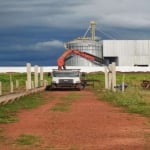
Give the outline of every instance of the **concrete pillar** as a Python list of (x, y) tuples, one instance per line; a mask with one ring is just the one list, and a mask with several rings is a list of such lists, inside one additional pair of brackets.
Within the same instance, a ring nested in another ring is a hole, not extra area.
[(112, 64), (109, 64), (108, 69), (109, 73), (108, 71), (108, 89), (111, 90), (112, 90)]
[(108, 69), (109, 68), (105, 67), (105, 89), (108, 89), (109, 85), (108, 84)]
[(36, 64), (34, 67), (34, 80), (35, 88), (39, 87), (38, 86), (38, 66)]
[(113, 73), (109, 72), (108, 77), (108, 89), (111, 90), (112, 90), (112, 74)]
[(122, 91), (123, 93), (125, 88), (124, 85), (125, 75), (123, 73), (122, 84)]
[(116, 88), (116, 65), (114, 61), (112, 64), (112, 91), (114, 91), (115, 93), (116, 89), (115, 86)]
[(9, 78), (10, 76), (10, 93), (13, 93), (13, 86), (12, 75), (10, 74)]
[(29, 90), (31, 89), (31, 64), (29, 63), (27, 63), (27, 76), (26, 89)]
[(10, 84), (10, 93), (13, 93), (14, 92), (13, 81), (11, 81)]
[(40, 86), (43, 86), (43, 67), (40, 67)]
[(16, 88), (19, 88), (19, 82), (20, 81), (16, 80)]
[(2, 94), (2, 83), (0, 81), (0, 97)]

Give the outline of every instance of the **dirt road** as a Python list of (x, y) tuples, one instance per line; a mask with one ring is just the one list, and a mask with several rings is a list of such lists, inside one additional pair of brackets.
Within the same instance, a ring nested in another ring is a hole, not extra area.
[[(2, 127), (4, 130), (4, 134), (8, 137), (8, 141), (2, 142), (0, 144), (0, 149), (7, 150), (146, 150), (150, 149), (149, 138), (150, 140), (150, 128), (148, 120), (146, 118), (133, 114), (124, 113), (122, 109), (114, 107), (109, 104), (104, 102), (97, 99), (93, 92), (86, 90), (84, 91), (65, 91), (43, 92), (44, 98), (48, 100), (47, 103), (35, 109), (29, 110), (23, 110), (18, 113), (19, 121), (15, 123), (4, 125)], [(31, 145), (19, 145), (14, 142), (20, 135), (25, 135), (28, 134), (33, 135), (41, 138), (38, 143)], [(66, 111), (58, 110), (61, 108), (53, 109), (59, 104), (64, 102), (66, 97), (70, 97), (70, 102)], [(71, 94), (77, 95), (72, 101)]]

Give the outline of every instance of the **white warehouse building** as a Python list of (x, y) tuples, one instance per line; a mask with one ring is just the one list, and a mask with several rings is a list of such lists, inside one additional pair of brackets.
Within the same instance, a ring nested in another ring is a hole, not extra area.
[(103, 40), (103, 53), (104, 59), (105, 59), (107, 64), (111, 63), (112, 62), (116, 62), (116, 65), (119, 66), (150, 66), (150, 40)]

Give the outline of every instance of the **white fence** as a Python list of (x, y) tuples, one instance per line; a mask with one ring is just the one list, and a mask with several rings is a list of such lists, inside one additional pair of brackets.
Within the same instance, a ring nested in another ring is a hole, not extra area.
[[(43, 66), (42, 68), (41, 66), (39, 71), (39, 68), (37, 65), (31, 68), (31, 64), (29, 63), (28, 62), (26, 67), (19, 68), (17, 67), (2, 67), (2, 72), (0, 73), (15, 72), (26, 72), (27, 74), (27, 79), (25, 83), (26, 89), (22, 91), (17, 91), (17, 92), (15, 91), (14, 93), (14, 87), (11, 75), (10, 78), (10, 92), (6, 93), (8, 94), (3, 94), (2, 90), (3, 86), (2, 88), (2, 83), (0, 80), (0, 103), (4, 103), (4, 104), (10, 101), (13, 101), (23, 96), (31, 94), (39, 91), (44, 90), (47, 84), (47, 81), (45, 80), (43, 80)], [(31, 80), (31, 71), (34, 67), (34, 81)], [(16, 80), (16, 87), (19, 87), (19, 82), (20, 81)], [(38, 77), (40, 71), (40, 74), (40, 79), (39, 81)], [(38, 86), (38, 84), (40, 80), (40, 86), (39, 84)], [(33, 87), (32, 85), (33, 82)]]

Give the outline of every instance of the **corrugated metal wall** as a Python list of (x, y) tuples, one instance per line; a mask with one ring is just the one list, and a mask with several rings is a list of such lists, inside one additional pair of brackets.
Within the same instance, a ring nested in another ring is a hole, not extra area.
[(143, 65), (149, 65), (150, 67), (150, 40), (104, 40), (103, 43), (103, 51), (104, 57), (118, 57), (118, 65), (121, 66), (126, 66)]
[[(98, 41), (88, 40), (78, 39), (80, 40), (74, 40), (66, 43), (66, 48), (71, 49), (76, 49), (80, 51), (89, 53), (101, 58), (103, 58), (102, 47), (102, 41)], [(74, 56), (72, 57), (66, 61), (66, 65), (69, 66), (98, 66), (94, 64), (93, 63), (86, 59), (76, 55), (72, 55)]]

